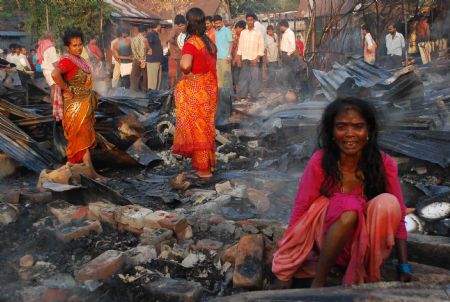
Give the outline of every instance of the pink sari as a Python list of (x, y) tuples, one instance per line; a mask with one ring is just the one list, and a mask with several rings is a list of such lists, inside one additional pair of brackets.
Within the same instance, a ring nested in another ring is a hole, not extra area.
[(383, 153), (387, 193), (383, 193), (368, 201), (361, 193), (361, 188), (350, 194), (335, 192), (331, 199), (321, 196), (320, 190), (324, 177), (324, 172), (321, 167), (322, 151), (318, 151), (313, 156), (305, 171), (299, 186), (297, 198), (291, 217), (290, 225), (283, 237), (278, 243), (279, 248), (275, 254), (272, 265), (272, 271), (281, 281), (287, 281), (294, 277), (299, 278), (313, 278), (315, 275), (317, 263), (325, 235), (331, 225), (335, 223), (345, 211), (355, 211), (358, 216), (358, 224), (353, 234), (346, 244), (336, 263), (339, 266), (346, 267), (343, 283), (348, 285), (365, 282), (375, 282), (381, 280), (380, 267), (383, 261), (388, 257), (396, 239), (406, 239), (406, 230), (403, 219), (406, 213), (406, 208), (404, 204), (399, 183), (397, 179), (397, 168), (394, 161), (387, 155)]

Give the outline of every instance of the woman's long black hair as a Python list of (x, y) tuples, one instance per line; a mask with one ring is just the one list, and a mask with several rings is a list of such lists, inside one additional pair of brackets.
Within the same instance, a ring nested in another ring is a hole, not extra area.
[(334, 129), (335, 119), (338, 114), (350, 109), (357, 111), (363, 118), (367, 125), (369, 134), (367, 143), (363, 150), (361, 159), (358, 164), (358, 170), (363, 173), (364, 193), (369, 200), (380, 194), (386, 192), (386, 183), (382, 156), (377, 142), (378, 132), (378, 127), (376, 113), (375, 109), (367, 102), (356, 98), (348, 97), (335, 100), (327, 106), (322, 116), (319, 139), (319, 147), (323, 149), (324, 153), (322, 161), (322, 167), (325, 172), (326, 177), (322, 187), (322, 193), (326, 196), (330, 197), (333, 188), (342, 181), (342, 175), (339, 169), (338, 163), (340, 158), (340, 150), (334, 140)]
[(186, 42), (192, 35), (198, 35), (205, 44), (208, 51), (211, 55), (215, 56), (216, 52), (216, 47), (206, 34), (205, 15), (203, 11), (199, 8), (195, 7), (188, 10), (186, 14), (187, 26), (186, 33), (187, 31)]

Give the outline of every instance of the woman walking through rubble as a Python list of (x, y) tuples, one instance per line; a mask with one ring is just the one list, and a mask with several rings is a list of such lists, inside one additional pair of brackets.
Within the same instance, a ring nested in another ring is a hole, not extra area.
[[(59, 88), (57, 92), (59, 96), (57, 99), (60, 105), (63, 109), (61, 117), (65, 136), (68, 142), (66, 150), (67, 159), (69, 165), (84, 163), (89, 169), (91, 173), (90, 177), (106, 180), (106, 178), (99, 175), (95, 170), (91, 160), (90, 149), (94, 148), (96, 143), (94, 127), (95, 120), (94, 115), (94, 111), (97, 105), (97, 96), (93, 89), (92, 68), (86, 60), (81, 57), (84, 36), (81, 30), (77, 29), (69, 29), (64, 32), (63, 41), (65, 48), (68, 53), (62, 57), (53, 71), (52, 76)], [(61, 89), (63, 92), (61, 96)]]
[(184, 75), (182, 80), (177, 84), (175, 92), (176, 114), (176, 125), (174, 137), (173, 152), (183, 156), (192, 158), (192, 167), (195, 171), (189, 177), (204, 179), (210, 178), (215, 168), (216, 161), (215, 154), (215, 129), (214, 120), (217, 106), (218, 90), (216, 71), (216, 47), (206, 34), (204, 11), (198, 8), (192, 8), (186, 13), (187, 25), (187, 34), (186, 41), (183, 47), (180, 67)]
[(313, 278), (311, 287), (321, 287), (326, 285), (327, 276), (330, 271), (341, 268), (345, 269), (343, 283), (347, 285), (365, 282), (376, 282), (381, 280), (380, 267), (395, 245), (397, 250), (398, 262), (397, 270), (401, 281), (411, 281), (411, 271), (407, 261), (406, 239), (407, 235), (404, 219), (406, 211), (398, 178), (396, 164), (392, 158), (379, 150), (377, 143), (377, 123), (374, 110), (370, 104), (357, 98), (339, 99), (328, 105), (322, 117), (320, 137), (320, 149), (312, 157), (303, 174), (287, 231), (279, 242), (279, 248), (274, 257), (272, 271), (278, 279), (273, 288), (289, 288), (294, 278)]

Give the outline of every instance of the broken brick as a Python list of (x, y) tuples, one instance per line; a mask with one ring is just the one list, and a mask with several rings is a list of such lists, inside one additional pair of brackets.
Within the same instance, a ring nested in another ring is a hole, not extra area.
[(262, 289), (263, 274), (264, 242), (263, 235), (259, 234), (257, 235), (248, 235), (241, 238), (238, 244), (235, 262), (235, 267), (233, 277), (233, 288)]
[(148, 263), (148, 262), (157, 258), (157, 252), (154, 246), (148, 245), (138, 245), (138, 246), (129, 250), (125, 252), (126, 260), (126, 262), (130, 264), (135, 266), (138, 265)]
[(147, 215), (143, 218), (144, 227), (146, 228), (153, 229), (157, 229), (161, 227), (160, 223), (159, 225), (159, 220), (160, 220), (170, 213), (167, 213), (169, 212), (158, 210), (160, 211), (156, 211)]
[(128, 205), (118, 208), (116, 212), (116, 221), (124, 225), (127, 225), (134, 229), (141, 229), (145, 227), (144, 218), (150, 214), (154, 212), (142, 206), (134, 205)]
[(268, 197), (267, 196), (268, 194), (261, 191), (256, 190), (252, 188), (248, 188), (247, 191), (247, 195), (249, 200), (256, 208), (258, 212), (259, 213), (263, 213), (267, 212), (270, 208), (270, 201)]
[(231, 184), (230, 181), (225, 181), (227, 182), (219, 183), (215, 184), (215, 189), (217, 193), (222, 194), (226, 194), (228, 192), (232, 191), (232, 189), (233, 189)]
[(144, 228), (144, 232), (141, 234), (140, 239), (140, 243), (144, 245), (152, 245), (156, 247), (158, 250), (158, 246), (164, 241), (169, 240), (171, 239), (173, 235), (173, 231), (171, 230), (161, 228), (157, 229), (150, 229)]
[(65, 201), (59, 200), (48, 204), (48, 207), (51, 213), (56, 216), (57, 220), (61, 223), (67, 223), (73, 220), (79, 220), (84, 219), (87, 215), (88, 211), (87, 207), (81, 206), (76, 206), (69, 203)]
[(153, 299), (159, 301), (176, 302), (180, 301), (187, 302), (191, 302), (200, 301), (203, 295), (203, 290), (202, 286), (198, 283), (180, 279), (161, 278), (163, 279), (157, 281), (146, 284), (143, 287)]
[(75, 221), (57, 226), (56, 230), (55, 230), (57, 238), (63, 241), (69, 241), (89, 235), (91, 232), (95, 232), (99, 234), (103, 232), (100, 222), (96, 221), (88, 220), (83, 221)]
[(198, 240), (196, 245), (195, 248), (197, 250), (207, 252), (220, 250), (223, 246), (223, 243), (221, 242), (209, 239), (201, 239), (203, 240)]
[(130, 225), (119, 223), (117, 223), (117, 228), (120, 232), (124, 232), (125, 231), (130, 232), (136, 234), (141, 234), (143, 233), (143, 229), (141, 228), (136, 228)]
[(84, 265), (78, 270), (75, 273), (75, 277), (78, 281), (97, 280), (101, 280), (109, 278), (120, 270), (124, 264), (125, 258), (123, 253), (115, 250), (108, 250), (103, 253), (94, 259)]
[(179, 239), (183, 240), (184, 234), (185, 234), (185, 230), (188, 226), (187, 220), (184, 216), (174, 213), (168, 213), (168, 214), (158, 221), (159, 225), (163, 228), (166, 228), (172, 230), (175, 234), (176, 238)]
[(16, 221), (18, 217), (19, 213), (18, 209), (15, 207), (9, 204), (4, 203), (0, 203), (0, 225), (6, 225)]
[(183, 233), (179, 233), (177, 237), (178, 241), (180, 241), (189, 240), (193, 238), (193, 231), (191, 226), (187, 226), (184, 232)]
[(238, 244), (233, 245), (233, 246), (226, 248), (222, 255), (221, 260), (222, 258), (222, 262), (228, 262), (232, 264), (234, 267), (236, 257)]
[(82, 163), (83, 164), (70, 164), (68, 165), (71, 173), (70, 182), (73, 184), (80, 184), (81, 182), (81, 175), (87, 175), (87, 176), (91, 174), (91, 170), (90, 169), (86, 164)]
[(21, 256), (19, 263), (20, 267), (27, 268), (29, 268), (33, 266), (34, 264), (34, 259), (32, 255), (26, 255), (22, 257)]
[(63, 184), (69, 184), (70, 179), (72, 175), (72, 173), (67, 165), (65, 165), (55, 170), (47, 170), (45, 169), (41, 171), (38, 181), (37, 187), (39, 190), (43, 190), (43, 184), (46, 182), (56, 183)]
[(25, 201), (39, 203), (48, 203), (52, 201), (52, 193), (50, 192), (23, 192), (21, 195), (21, 201)]
[(1, 201), (12, 204), (18, 204), (20, 200), (21, 192), (20, 190), (16, 189), (7, 189), (0, 193), (0, 201)]
[(213, 215), (208, 219), (208, 223), (211, 225), (217, 225), (224, 222), (225, 221), (223, 217), (218, 215)]
[(88, 213), (87, 218), (93, 220), (100, 220), (100, 212), (105, 208), (107, 208), (112, 205), (106, 202), (100, 201), (96, 201), (98, 202), (90, 202), (87, 207), (88, 207)]
[(117, 223), (115, 217), (117, 208), (118, 207), (112, 204), (108, 207), (104, 207), (106, 208), (101, 209), (100, 214), (100, 221), (106, 223), (110, 224), (113, 227), (117, 227)]
[(47, 288), (44, 293), (43, 293), (40, 301), (45, 302), (65, 302), (67, 298), (68, 294), (69, 293), (65, 290), (60, 288)]

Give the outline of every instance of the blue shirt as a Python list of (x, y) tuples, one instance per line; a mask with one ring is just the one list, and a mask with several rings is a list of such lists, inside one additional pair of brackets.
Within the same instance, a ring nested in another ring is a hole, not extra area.
[(215, 33), (216, 37), (217, 57), (217, 59), (226, 59), (227, 57), (230, 46), (230, 42), (231, 44), (233, 40), (232, 38), (232, 34), (231, 30), (224, 26), (221, 26), (223, 27), (219, 30), (216, 29)]

